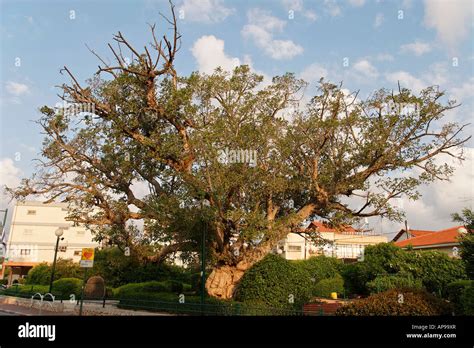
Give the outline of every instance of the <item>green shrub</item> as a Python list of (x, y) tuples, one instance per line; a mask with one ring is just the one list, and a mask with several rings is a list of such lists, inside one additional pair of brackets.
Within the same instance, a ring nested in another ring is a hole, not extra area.
[(447, 254), (436, 251), (406, 251), (403, 258), (402, 263), (404, 269), (412, 274), (415, 279), (421, 279), (423, 285), (429, 292), (433, 292), (439, 295), (444, 295), (448, 284), (458, 280), (465, 279), (466, 277), (465, 269), (462, 260), (450, 258)]
[(65, 298), (69, 298), (71, 294), (76, 296), (80, 296), (83, 282), (81, 279), (75, 278), (63, 278), (53, 282), (52, 293), (54, 295), (64, 299)]
[(186, 269), (182, 267), (171, 265), (164, 263), (158, 264), (146, 261), (146, 259), (140, 258), (133, 254), (125, 257), (124, 252), (115, 247), (111, 247), (100, 250), (97, 250), (95, 255), (94, 266), (91, 273), (93, 275), (100, 275), (104, 280), (107, 286), (118, 287), (130, 283), (137, 283), (141, 282), (173, 280), (183, 283), (191, 283), (191, 277), (192, 269)]
[(39, 293), (43, 295), (49, 291), (49, 286), (47, 285), (13, 285), (4, 291), (5, 296), (6, 295), (24, 297), (30, 297), (36, 293)]
[(465, 266), (466, 273), (469, 279), (474, 280), (474, 233), (471, 232), (462, 237), (460, 244), (460, 254)]
[[(347, 292), (354, 294), (367, 295), (375, 288), (368, 289), (368, 285), (378, 277), (386, 277), (399, 275), (405, 277), (409, 273), (416, 281), (420, 280), (422, 284), (429, 292), (433, 292), (439, 295), (443, 295), (448, 284), (454, 281), (467, 278), (463, 263), (461, 260), (449, 258), (446, 254), (436, 251), (422, 251), (404, 250), (390, 243), (382, 243), (374, 246), (368, 246), (365, 250), (365, 256), (364, 261), (353, 265), (347, 265), (342, 272)], [(393, 278), (386, 278), (389, 280)]]
[(116, 288), (114, 292), (114, 296), (118, 297), (127, 296), (133, 296), (140, 297), (144, 293), (182, 293), (184, 288), (182, 283), (175, 281), (165, 281), (161, 282), (157, 281), (148, 281), (150, 282), (134, 283), (127, 284)]
[(336, 315), (345, 316), (420, 316), (450, 315), (454, 309), (451, 304), (423, 290), (407, 289), (393, 289), (385, 292), (372, 295), (365, 299), (359, 300), (340, 308), (336, 311)]
[(411, 274), (404, 274), (400, 273), (395, 275), (390, 275), (380, 276), (367, 283), (367, 287), (371, 294), (375, 293), (384, 292), (391, 289), (398, 289), (402, 288), (413, 289), (422, 289), (423, 285), (421, 279), (414, 279)]
[(319, 297), (331, 298), (331, 293), (335, 292), (339, 295), (344, 292), (344, 281), (342, 276), (338, 275), (334, 277), (321, 280), (316, 284), (313, 291), (313, 295)]
[(465, 289), (473, 285), (474, 281), (470, 280), (460, 280), (451, 283), (446, 286), (445, 297), (448, 300), (454, 305), (456, 314), (460, 315), (464, 313), (464, 309), (461, 301), (461, 297)]
[(27, 276), (26, 280), (26, 284), (32, 284), (45, 285), (49, 284), (51, 276), (51, 269), (48, 264), (45, 262), (37, 265), (30, 269)]
[(346, 264), (341, 274), (344, 280), (344, 286), (347, 294), (368, 295), (369, 291), (367, 287), (367, 282), (368, 284), (370, 278), (367, 269), (366, 263), (361, 262), (350, 264)]
[(311, 289), (313, 285), (306, 272), (289, 261), (277, 255), (269, 254), (265, 258), (258, 262), (245, 273), (240, 282), (237, 288), (235, 299), (242, 302), (253, 301), (260, 301), (267, 306), (285, 309), (299, 307), (311, 298)]
[[(65, 278), (81, 278), (83, 273), (83, 272), (78, 264), (69, 259), (58, 259), (56, 263), (55, 269), (54, 280)], [(29, 271), (25, 281), (26, 284), (32, 284), (47, 285), (49, 284), (52, 272), (52, 266), (45, 262), (39, 264), (34, 267)]]
[(317, 283), (323, 279), (330, 278), (334, 277), (340, 273), (344, 266), (343, 262), (337, 258), (322, 256), (311, 257), (306, 260), (293, 261), (298, 268), (307, 273), (309, 278), (315, 283)]
[(462, 314), (467, 315), (473, 316), (474, 314), (474, 282), (471, 282), (470, 286), (465, 287), (462, 291), (461, 293), (460, 300), (460, 306), (462, 310)]

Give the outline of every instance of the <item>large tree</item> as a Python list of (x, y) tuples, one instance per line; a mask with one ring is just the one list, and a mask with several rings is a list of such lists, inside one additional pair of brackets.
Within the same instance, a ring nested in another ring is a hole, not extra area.
[[(308, 85), (291, 74), (275, 77), (270, 84), (263, 85), (262, 78), (243, 65), (229, 73), (218, 69), (211, 75), (196, 73), (184, 78), (174, 70), (180, 39), (172, 6), (171, 38), (156, 39), (155, 25), (151, 27), (151, 43), (141, 51), (133, 47), (120, 32), (114, 38), (116, 45), (109, 45), (116, 63), (110, 64), (93, 51), (101, 62), (97, 73), (83, 85), (67, 67), (63, 67), (71, 82), (62, 86), (61, 99), (69, 105), (94, 105), (93, 113), (76, 108), (41, 107), (42, 116), (39, 122), (46, 135), (43, 145), (41, 162), (36, 173), (11, 192), (18, 198), (34, 195), (48, 195), (49, 199), (71, 202), (70, 219), (93, 228), (98, 238), (106, 238), (113, 243), (139, 253), (144, 243), (154, 254), (153, 261), (160, 262), (176, 251), (190, 252), (198, 250), (203, 229), (207, 230), (206, 246), (212, 270), (205, 285), (210, 295), (229, 299), (244, 272), (265, 255), (291, 232), (299, 232), (302, 221), (318, 217), (338, 226), (364, 217), (381, 216), (397, 220), (403, 215), (389, 202), (402, 194), (417, 200), (417, 186), (439, 179), (446, 179), (453, 171), (448, 165), (436, 165), (434, 159), (442, 153), (462, 159), (461, 145), (468, 139), (459, 137), (465, 125), (441, 122), (445, 113), (456, 106), (453, 101), (443, 102), (444, 93), (432, 86), (415, 95), (409, 90), (400, 88), (395, 92), (382, 89), (365, 100), (359, 100), (357, 93), (348, 94), (341, 87), (321, 80), (315, 96), (307, 103), (301, 102)], [(228, 151), (248, 150), (256, 152), (256, 161), (237, 161), (222, 154)], [(144, 230), (142, 234), (129, 223), (135, 220), (145, 220)], [(137, 195), (137, 187), (145, 183), (149, 189), (146, 195)], [(125, 55), (132, 56), (130, 64), (126, 63)], [(306, 237), (318, 237), (316, 230)]]

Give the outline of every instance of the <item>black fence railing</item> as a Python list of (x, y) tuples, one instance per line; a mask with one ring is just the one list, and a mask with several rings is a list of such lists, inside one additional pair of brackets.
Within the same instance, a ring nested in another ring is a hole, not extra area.
[[(295, 306), (289, 306), (289, 308), (277, 308), (253, 304), (234, 302), (215, 302), (211, 303), (207, 302), (203, 303), (198, 302), (172, 301), (126, 297), (104, 297), (96, 298), (86, 297), (83, 303), (88, 304), (95, 303), (103, 308), (110, 307), (126, 310), (142, 311), (146, 311), (159, 314), (164, 313), (174, 315), (238, 316), (292, 316), (315, 315), (328, 315), (321, 308), (314, 310), (305, 310), (303, 306), (299, 308)], [(54, 299), (50, 296), (44, 296), (45, 294), (25, 286), (20, 289), (9, 288), (7, 291), (0, 291), (0, 295), (12, 296), (21, 298), (30, 299), (36, 294), (40, 293), (44, 297), (36, 296), (34, 300), (75, 303), (78, 307), (80, 300), (80, 296), (62, 296), (53, 292)]]

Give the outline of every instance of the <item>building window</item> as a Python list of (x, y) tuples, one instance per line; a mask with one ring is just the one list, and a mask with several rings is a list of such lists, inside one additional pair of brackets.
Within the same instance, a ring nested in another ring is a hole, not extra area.
[(58, 251), (61, 252), (66, 252), (67, 248), (67, 246), (63, 245), (62, 245), (58, 247)]
[(293, 252), (301, 252), (301, 246), (299, 245), (289, 245), (288, 247), (288, 251)]
[(31, 235), (33, 234), (33, 230), (31, 229), (24, 229), (24, 233), (22, 234), (27, 235)]
[(20, 255), (25, 256), (27, 256), (31, 254), (31, 250), (29, 249), (20, 249)]
[(75, 251), (74, 252), (74, 256), (81, 256), (81, 250), (77, 250)]
[(36, 210), (27, 210), (27, 215), (36, 215)]

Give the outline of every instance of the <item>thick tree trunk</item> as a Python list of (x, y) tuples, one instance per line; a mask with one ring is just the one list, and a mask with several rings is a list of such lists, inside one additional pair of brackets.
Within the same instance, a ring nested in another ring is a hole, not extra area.
[(206, 284), (206, 288), (209, 295), (215, 297), (223, 299), (230, 299), (233, 297), (238, 283), (244, 274), (246, 270), (239, 269), (235, 266), (224, 265), (213, 270), (207, 279)]
[(222, 265), (213, 269), (206, 281), (206, 289), (209, 295), (215, 297), (223, 299), (231, 299), (234, 295), (238, 284), (245, 272), (257, 262), (261, 260), (270, 250), (269, 245), (252, 251), (244, 257), (245, 258), (235, 265)]

